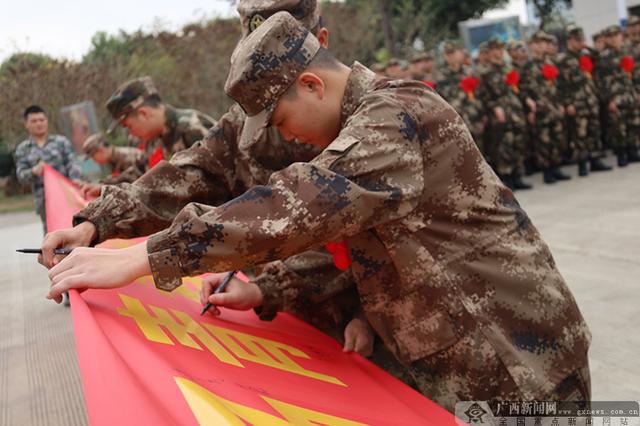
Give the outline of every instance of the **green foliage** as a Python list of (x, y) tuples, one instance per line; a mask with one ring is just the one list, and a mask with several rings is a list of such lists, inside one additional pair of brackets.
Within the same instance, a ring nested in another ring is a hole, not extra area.
[(526, 0), (528, 3), (533, 5), (537, 15), (540, 19), (540, 29), (547, 29), (551, 26), (553, 26), (555, 21), (561, 20), (559, 9), (564, 6), (570, 6), (572, 0)]
[(18, 53), (14, 54), (4, 61), (0, 66), (0, 77), (4, 77), (7, 78), (21, 73), (43, 68), (54, 62), (54, 59), (47, 55), (36, 53), (25, 52), (23, 53)]
[(84, 56), (83, 61), (86, 62), (106, 62), (126, 58), (132, 53), (132, 44), (130, 38), (122, 31), (117, 35), (110, 35), (105, 32), (97, 32), (91, 39), (91, 46), (89, 52)]

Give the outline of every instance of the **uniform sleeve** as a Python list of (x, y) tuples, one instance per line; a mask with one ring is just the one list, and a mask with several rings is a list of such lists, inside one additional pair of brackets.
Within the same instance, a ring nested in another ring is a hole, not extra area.
[(332, 255), (325, 251), (308, 251), (288, 258), (284, 261), (277, 261), (266, 264), (262, 271), (256, 278), (251, 280), (260, 287), (263, 295), (263, 304), (255, 310), (262, 320), (272, 320), (279, 311), (294, 313), (304, 312), (310, 306), (319, 305), (343, 293), (348, 289), (355, 288), (355, 282), (350, 269), (341, 271), (334, 266)]
[(481, 73), (480, 80), (480, 84), (478, 88), (478, 96), (489, 111), (486, 114), (491, 115), (494, 109), (498, 106), (498, 101), (500, 97), (498, 93), (494, 89), (492, 80), (489, 72)]
[(81, 175), (81, 169), (79, 164), (76, 159), (75, 153), (73, 147), (71, 143), (67, 138), (63, 138), (62, 142), (63, 148), (64, 165), (67, 177), (74, 180), (76, 179), (80, 179)]
[(371, 99), (351, 117), (339, 135), (320, 156), (309, 163), (296, 163), (272, 175), (268, 185), (254, 187), (239, 197), (217, 208), (195, 203), (190, 204), (181, 211), (170, 228), (150, 237), (147, 243), (150, 264), (157, 288), (171, 290), (180, 285), (182, 276), (194, 275), (206, 271), (223, 271), (244, 268), (288, 257), (318, 245), (342, 239), (378, 225), (403, 217), (415, 208), (423, 189), (423, 166), (420, 146), (427, 138), (411, 111), (406, 111), (380, 95)]
[(32, 170), (31, 170), (34, 165), (30, 164), (27, 158), (27, 150), (24, 144), (22, 142), (16, 149), (14, 156), (15, 161), (16, 165), (16, 173), (17, 177), (21, 184), (26, 185), (33, 183), (34, 177)]
[(97, 243), (114, 237), (126, 238), (148, 235), (168, 227), (181, 209), (191, 201), (216, 205), (222, 204), (231, 198), (235, 164), (234, 160), (237, 155), (236, 140), (243, 122), (243, 117), (230, 110), (220, 121), (217, 126), (211, 129), (205, 139), (174, 155), (170, 162), (162, 161), (134, 182), (106, 186), (100, 197), (74, 216), (74, 225), (87, 221), (93, 222), (98, 232)]
[(558, 64), (559, 71), (558, 88), (559, 94), (564, 106), (575, 105), (576, 80), (577, 76), (574, 77), (573, 71), (569, 64), (569, 60), (567, 57), (563, 57)]

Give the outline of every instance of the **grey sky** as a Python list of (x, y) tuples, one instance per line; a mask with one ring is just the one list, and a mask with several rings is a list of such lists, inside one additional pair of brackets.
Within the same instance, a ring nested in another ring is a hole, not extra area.
[(57, 57), (80, 59), (89, 49), (91, 37), (100, 30), (115, 35), (120, 28), (130, 33), (139, 29), (150, 31), (159, 24), (165, 29), (176, 30), (186, 23), (216, 16), (231, 16), (235, 14), (235, 8), (226, 0), (109, 0), (105, 1), (83, 0), (0, 0), (0, 62), (15, 52), (27, 51), (44, 53)]
[[(176, 30), (186, 23), (216, 16), (232, 16), (237, 13), (228, 0), (108, 0), (104, 1), (86, 0), (0, 0), (0, 62), (16, 52), (26, 51), (44, 53), (57, 57), (79, 60), (89, 49), (91, 37), (97, 32), (104, 31), (110, 34), (116, 34), (121, 28), (128, 33), (141, 29), (148, 32), (160, 25), (163, 29)], [(526, 21), (525, 0), (510, 0), (509, 5), (503, 9), (489, 14), (493, 17), (517, 14), (521, 15), (521, 20)]]

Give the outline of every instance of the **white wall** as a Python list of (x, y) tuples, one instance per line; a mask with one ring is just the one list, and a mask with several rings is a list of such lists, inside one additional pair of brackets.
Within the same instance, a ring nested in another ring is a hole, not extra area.
[[(592, 34), (601, 30), (610, 25), (619, 24), (618, 0), (573, 0), (573, 7), (576, 23), (584, 28), (585, 35), (590, 42)], [(640, 0), (626, 0), (627, 7), (640, 4)]]

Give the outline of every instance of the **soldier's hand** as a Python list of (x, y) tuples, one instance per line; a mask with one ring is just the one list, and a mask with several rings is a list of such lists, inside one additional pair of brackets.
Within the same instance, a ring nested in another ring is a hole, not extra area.
[(373, 330), (366, 319), (358, 318), (354, 318), (347, 325), (344, 332), (344, 337), (345, 343), (343, 349), (344, 352), (350, 352), (354, 351), (363, 356), (368, 357), (373, 353), (373, 349), (375, 337)]
[(530, 125), (531, 123), (531, 125), (535, 124), (536, 118), (536, 114), (533, 112), (531, 112), (527, 114), (527, 119)]
[[(262, 292), (256, 284), (249, 282), (245, 282), (235, 277), (230, 280), (223, 292), (216, 294), (211, 294), (222, 282), (227, 274), (212, 274), (204, 278), (201, 293), (201, 301), (204, 305), (208, 302), (215, 306), (220, 306), (236, 310), (247, 310), (261, 305), (263, 301), (263, 297)], [(218, 310), (211, 309), (208, 311), (215, 315), (219, 314)]]
[(611, 101), (608, 106), (609, 111), (614, 114), (618, 115), (619, 113), (619, 111), (617, 105), (614, 101)]
[(42, 176), (44, 171), (44, 162), (42, 161), (40, 161), (37, 165), (32, 168), (32, 171), (33, 175), (38, 176)]
[(499, 123), (505, 123), (506, 121), (506, 116), (503, 108), (501, 107), (496, 107), (494, 110), (494, 112)]
[(101, 194), (101, 190), (103, 186), (102, 184), (94, 183), (83, 183), (80, 189), (81, 194), (83, 198), (96, 197), (97, 197)]
[(537, 111), (537, 106), (536, 102), (532, 99), (531, 98), (527, 98), (526, 101), (526, 103), (528, 107), (531, 112), (536, 113)]
[(576, 114), (576, 109), (574, 105), (569, 105), (566, 107), (566, 111), (567, 115), (571, 116), (575, 116)]
[(66, 256), (62, 255), (54, 255), (53, 250), (61, 248), (67, 248), (86, 247), (90, 245), (97, 235), (97, 231), (95, 225), (88, 221), (80, 224), (72, 228), (55, 231), (47, 234), (44, 238), (42, 245), (42, 254), (38, 256), (38, 261), (47, 268), (49, 269), (58, 264)]

